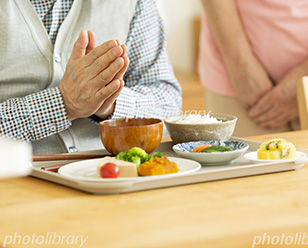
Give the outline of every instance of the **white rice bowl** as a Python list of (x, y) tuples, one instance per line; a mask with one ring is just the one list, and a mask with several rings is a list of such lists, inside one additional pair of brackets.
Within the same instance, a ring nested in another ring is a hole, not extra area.
[(195, 114), (174, 116), (165, 119), (164, 122), (168, 131), (170, 136), (174, 143), (179, 143), (193, 141), (220, 140), (228, 140), (232, 135), (234, 131), (237, 120), (237, 117), (232, 115), (226, 114), (212, 113), (214, 114), (209, 113), (205, 115)]

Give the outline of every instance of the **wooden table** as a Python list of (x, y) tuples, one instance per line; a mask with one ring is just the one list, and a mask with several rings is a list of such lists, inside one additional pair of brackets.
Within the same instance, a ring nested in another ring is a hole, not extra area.
[[(302, 169), (295, 171), (278, 173), (175, 187), (118, 195), (92, 195), (52, 183), (31, 177), (10, 179), (0, 181), (0, 243), (15, 237), (15, 246), (12, 242), (5, 247), (80, 247), (80, 243), (73, 245), (73, 237), (82, 236), (87, 239), (82, 247), (123, 247), (127, 248), (166, 247), (188, 248), (193, 247), (225, 248), (230, 247), (238, 248), (245, 247), (259, 247), (303, 247), (284, 244), (274, 246), (268, 245), (256, 245), (256, 238), (262, 237), (265, 244), (270, 240), (276, 242), (275, 235), (289, 237), (288, 242), (292, 238), (308, 236), (308, 168), (306, 164)], [(282, 137), (294, 143), (299, 150), (308, 151), (308, 131), (293, 132), (271, 135), (267, 135), (249, 138), (259, 141), (263, 141), (275, 137)], [(71, 240), (63, 239), (67, 243), (57, 245), (33, 244), (26, 245), (16, 244), (19, 237), (25, 244), (30, 235), (35, 242), (35, 238), (40, 237), (36, 242), (42, 242), (42, 236), (47, 244), (47, 235), (52, 236), (71, 237)], [(308, 241), (308, 237), (304, 241)]]

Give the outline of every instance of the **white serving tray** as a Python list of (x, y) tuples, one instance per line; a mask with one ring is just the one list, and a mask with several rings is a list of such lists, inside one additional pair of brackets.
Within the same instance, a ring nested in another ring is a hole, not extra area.
[[(274, 161), (271, 163), (253, 163), (242, 156), (229, 164), (213, 166), (203, 166), (199, 171), (189, 174), (180, 175), (176, 177), (166, 178), (159, 177), (159, 178), (149, 177), (145, 180), (110, 182), (88, 182), (79, 180), (69, 179), (55, 172), (46, 171), (40, 168), (45, 166), (73, 162), (72, 161), (34, 162), (31, 176), (39, 178), (94, 194), (112, 194), (125, 193), (167, 187), (189, 184), (213, 181), (218, 180), (257, 175), (278, 172), (294, 170), (299, 169), (304, 166), (306, 160), (298, 162), (282, 161)], [(173, 142), (162, 142), (156, 150), (162, 152), (167, 156), (178, 157), (176, 153), (172, 150)], [(233, 137), (230, 139), (248, 143), (250, 147), (247, 152), (252, 151), (256, 151), (262, 143), (246, 139)], [(92, 151), (92, 153), (107, 154), (109, 153), (105, 150), (100, 150), (96, 151)]]

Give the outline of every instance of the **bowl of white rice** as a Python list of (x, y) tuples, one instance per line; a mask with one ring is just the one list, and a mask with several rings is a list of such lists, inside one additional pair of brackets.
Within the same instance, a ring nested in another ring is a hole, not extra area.
[(229, 140), (233, 133), (237, 122), (237, 117), (229, 114), (213, 113), (209, 113), (207, 114), (194, 114), (180, 115), (166, 118), (164, 121), (165, 124), (170, 136), (174, 143), (178, 143), (194, 141), (222, 140)]

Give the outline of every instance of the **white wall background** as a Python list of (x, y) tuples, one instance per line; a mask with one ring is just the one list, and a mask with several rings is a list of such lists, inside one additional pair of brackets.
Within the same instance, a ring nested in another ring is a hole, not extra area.
[(157, 0), (158, 7), (165, 25), (167, 34), (167, 46), (170, 59), (173, 65), (175, 70), (180, 71), (196, 71), (196, 63), (198, 48), (198, 41), (196, 33), (199, 28), (195, 21), (197, 19), (199, 19), (202, 11), (202, 6), (200, 0)]

